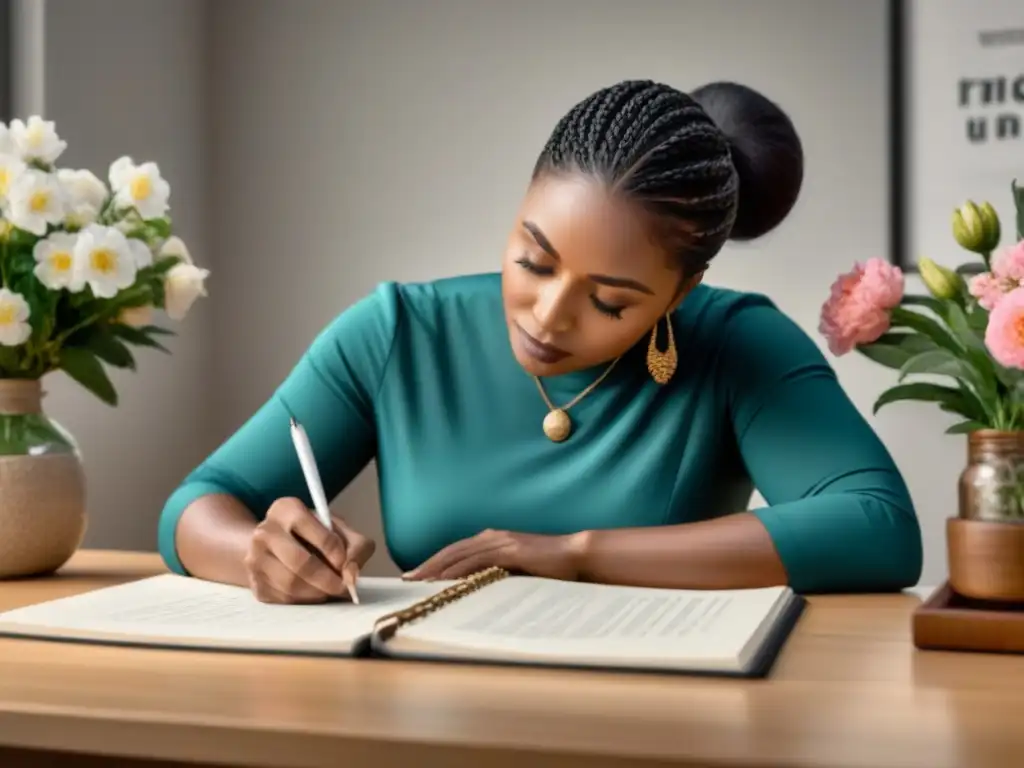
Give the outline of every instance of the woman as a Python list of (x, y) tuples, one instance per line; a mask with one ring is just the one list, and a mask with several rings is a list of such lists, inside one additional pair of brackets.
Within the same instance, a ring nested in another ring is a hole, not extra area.
[[(793, 207), (803, 178), (802, 146), (787, 116), (762, 95), (736, 84), (711, 84), (689, 95), (653, 82), (627, 81), (593, 93), (560, 120), (543, 150), (508, 240), (500, 274), (473, 275), (414, 285), (386, 284), (342, 313), (322, 332), (270, 400), (183, 482), (163, 510), (158, 540), (165, 561), (176, 572), (250, 587), (265, 602), (312, 602), (341, 597), (376, 545), (339, 519), (333, 532), (316, 522), (289, 432), (290, 415), (305, 425), (330, 499), (376, 458), (387, 549), (409, 579), (455, 578), (492, 565), (543, 576), (621, 584), (704, 589), (789, 584), (800, 592), (896, 590), (917, 583), (923, 559), (919, 527), (906, 487), (886, 450), (846, 396), (815, 344), (766, 298), (703, 285), (705, 270), (727, 239), (750, 240), (775, 228)], [(745, 511), (755, 486), (770, 506)]]

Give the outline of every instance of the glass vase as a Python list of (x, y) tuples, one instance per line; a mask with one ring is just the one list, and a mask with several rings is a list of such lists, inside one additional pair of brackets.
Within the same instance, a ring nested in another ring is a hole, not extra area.
[(959, 480), (959, 515), (962, 519), (978, 521), (1024, 523), (1024, 432), (1014, 431), (980, 430), (968, 434), (968, 460)]
[(46, 415), (42, 407), (43, 394), (40, 380), (0, 379), (0, 578), (35, 576), (53, 572), (65, 564), (79, 547), (86, 529), (86, 495), (84, 470), (78, 448), (72, 436)]

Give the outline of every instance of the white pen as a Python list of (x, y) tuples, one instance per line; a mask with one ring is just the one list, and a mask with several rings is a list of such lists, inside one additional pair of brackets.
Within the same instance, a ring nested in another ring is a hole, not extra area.
[[(328, 504), (310, 442), (304, 428), (295, 418), (290, 418), (291, 435), (314, 507), (315, 514), (322, 525), (329, 530), (333, 530)], [(354, 604), (360, 604), (354, 584), (350, 583), (348, 589)]]

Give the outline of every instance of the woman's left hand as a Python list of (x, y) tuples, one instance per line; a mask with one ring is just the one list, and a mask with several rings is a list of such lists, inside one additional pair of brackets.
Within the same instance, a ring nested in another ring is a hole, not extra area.
[(578, 560), (584, 534), (564, 535), (540, 535), (497, 530), (487, 530), (470, 538), (459, 541), (442, 549), (419, 566), (402, 577), (411, 580), (444, 580), (460, 578), (486, 568), (496, 566), (511, 571), (537, 576), (565, 580), (577, 580), (579, 576)]

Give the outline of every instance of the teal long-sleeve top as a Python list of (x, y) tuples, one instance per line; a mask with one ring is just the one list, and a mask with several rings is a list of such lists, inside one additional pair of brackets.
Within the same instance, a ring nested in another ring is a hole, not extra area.
[[(745, 510), (756, 487), (768, 504), (753, 511), (767, 529), (794, 589), (801, 592), (892, 590), (916, 584), (922, 567), (921, 531), (906, 487), (887, 450), (842, 390), (830, 365), (807, 335), (764, 296), (701, 285), (671, 315), (680, 363), (674, 378), (664, 387), (652, 381), (645, 366), (646, 341), (625, 355), (605, 381), (569, 411), (575, 428), (567, 442), (552, 443), (540, 428), (547, 409), (534, 381), (514, 359), (502, 307), (500, 274), (480, 274), (416, 284), (386, 283), (339, 314), (318, 336), (266, 403), (189, 475), (167, 501), (159, 523), (159, 551), (172, 571), (186, 573), (175, 551), (175, 530), (183, 510), (202, 494), (227, 493), (239, 498), (258, 519), (277, 498), (292, 496), (311, 502), (289, 432), (290, 415), (305, 425), (329, 499), (338, 494), (372, 460), (376, 460), (386, 548), (400, 569), (411, 569), (448, 544), (490, 528), (548, 534), (701, 521)], [(543, 380), (551, 401), (565, 404), (604, 370), (603, 366)]]

